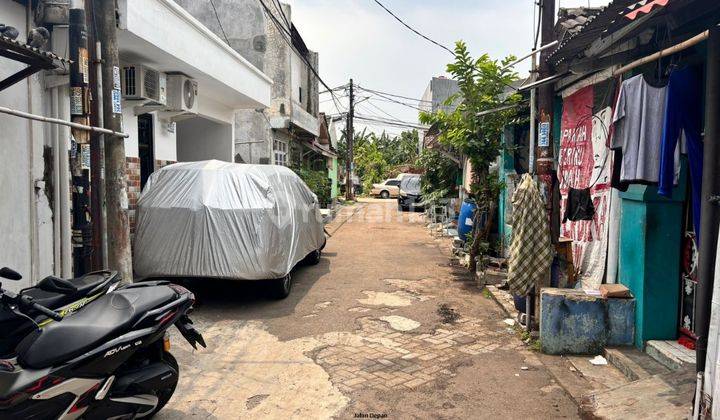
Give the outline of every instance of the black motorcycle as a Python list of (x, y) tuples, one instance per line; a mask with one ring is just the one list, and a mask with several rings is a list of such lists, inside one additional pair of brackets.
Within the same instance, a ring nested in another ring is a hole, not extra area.
[[(99, 271), (90, 273), (78, 278), (68, 280), (49, 276), (45, 278), (36, 285), (22, 290), (20, 294), (34, 298), (34, 302), (54, 311), (63, 317), (68, 316), (77, 311), (89, 303), (119, 286), (120, 276), (116, 271)], [(39, 326), (43, 327), (55, 320), (29, 307), (25, 314), (36, 322), (30, 324), (26, 319), (17, 317), (14, 313), (0, 311), (0, 358), (6, 358), (13, 353), (19, 341)], [(0, 277), (12, 278), (18, 275), (14, 271), (7, 268), (0, 268)]]
[[(35, 320), (27, 314), (41, 314), (56, 321), (41, 328), (37, 326), (19, 342), (12, 357), (0, 360), (0, 419), (126, 419), (151, 417), (167, 403), (174, 392), (179, 376), (179, 366), (170, 352), (166, 332), (173, 324), (195, 349), (198, 343), (205, 348), (203, 337), (194, 328), (188, 314), (194, 302), (194, 295), (183, 287), (161, 281), (127, 285), (101, 296), (67, 318), (37, 303), (31, 296), (21, 293), (16, 294), (0, 287), (0, 318), (13, 317), (35, 325)], [(13, 280), (20, 280), (20, 275), (10, 270), (2, 269), (0, 276)], [(51, 289), (53, 285), (45, 284), (44, 289)]]

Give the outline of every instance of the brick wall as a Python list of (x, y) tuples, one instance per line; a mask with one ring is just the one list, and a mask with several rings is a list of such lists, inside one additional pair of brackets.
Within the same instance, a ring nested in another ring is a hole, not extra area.
[[(140, 159), (136, 157), (126, 157), (126, 170), (128, 182), (128, 214), (131, 232), (131, 236), (135, 234), (137, 204), (141, 191), (141, 170)], [(177, 162), (167, 160), (155, 160), (155, 171)]]
[(131, 235), (134, 235), (136, 222), (136, 217), (137, 201), (141, 191), (140, 182), (140, 159), (136, 157), (126, 157), (126, 168), (128, 187), (127, 191), (128, 197), (128, 213)]
[(164, 167), (178, 162), (175, 161), (165, 160), (155, 160), (155, 170), (158, 170)]

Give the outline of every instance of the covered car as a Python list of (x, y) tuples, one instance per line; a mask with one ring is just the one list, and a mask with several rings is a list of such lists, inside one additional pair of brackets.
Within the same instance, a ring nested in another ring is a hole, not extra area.
[(399, 210), (412, 209), (423, 209), (423, 199), (421, 191), (421, 175), (411, 175), (402, 178), (400, 185), (400, 189), (398, 199), (398, 206)]
[(139, 199), (137, 224), (134, 242), (134, 271), (142, 278), (190, 277), (260, 280), (274, 279), (281, 298), (287, 295), (291, 287), (290, 272), (297, 263), (303, 260), (318, 262), (325, 238), (317, 197), (293, 171), (283, 166), (238, 164), (213, 160), (209, 161), (172, 164), (152, 174)]

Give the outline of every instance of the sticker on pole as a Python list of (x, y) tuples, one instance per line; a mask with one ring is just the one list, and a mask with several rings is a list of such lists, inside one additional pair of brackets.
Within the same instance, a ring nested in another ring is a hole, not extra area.
[(85, 48), (79, 48), (79, 63), (80, 71), (82, 75), (84, 84), (89, 84), (89, 61), (88, 50)]
[(538, 147), (549, 147), (549, 140), (550, 122), (541, 122), (539, 125), (539, 132)]
[(112, 90), (112, 107), (113, 113), (117, 114), (121, 114), (122, 113), (121, 104), (121, 92), (119, 89), (116, 89)]
[(90, 149), (90, 145), (88, 144), (82, 144), (78, 146), (80, 146), (81, 166), (82, 169), (90, 169), (91, 163)]
[(113, 89), (118, 90), (122, 89), (121, 88), (121, 80), (120, 71), (119, 67), (115, 66), (113, 66)]
[(83, 105), (83, 87), (72, 87), (70, 94), (70, 111), (71, 115), (83, 115), (84, 108)]

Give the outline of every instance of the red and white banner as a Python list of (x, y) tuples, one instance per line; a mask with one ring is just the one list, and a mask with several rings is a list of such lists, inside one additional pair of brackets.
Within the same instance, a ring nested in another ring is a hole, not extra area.
[(561, 217), (565, 213), (569, 188), (580, 189), (590, 188), (590, 193), (595, 209), (593, 220), (581, 221), (568, 221), (561, 226), (561, 236), (573, 239), (573, 262), (584, 289), (597, 289), (602, 282), (605, 272), (608, 241), (608, 213), (610, 206), (610, 192), (611, 156), (607, 144), (612, 115), (611, 107), (602, 108), (593, 115), (594, 95), (594, 86), (588, 86), (565, 98), (563, 105), (558, 175), (560, 181), (561, 203)]

